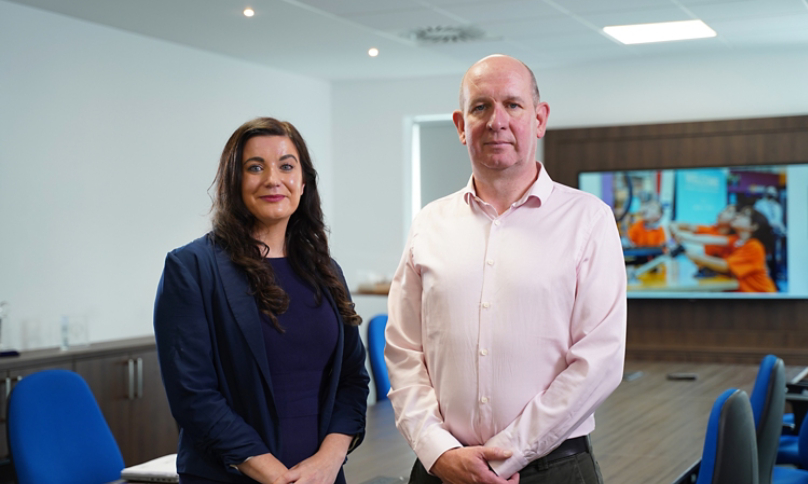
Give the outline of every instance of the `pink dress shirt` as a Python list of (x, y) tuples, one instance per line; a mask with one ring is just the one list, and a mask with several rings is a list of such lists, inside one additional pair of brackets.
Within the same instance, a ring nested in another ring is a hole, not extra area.
[(414, 219), (404, 253), (390, 289), (385, 355), (391, 383), (390, 397), (396, 416), (396, 425), (428, 470), (443, 452), (456, 447), (476, 445), (494, 446), (513, 451), (512, 458), (488, 463), (505, 479), (570, 438), (588, 434), (595, 428), (594, 411), (621, 381), (625, 348), (626, 308), (626, 274), (618, 231), (610, 208), (595, 196), (553, 182), (539, 162), (540, 175), (525, 195), (502, 214), (476, 196), (472, 179), (465, 189), (429, 204)]

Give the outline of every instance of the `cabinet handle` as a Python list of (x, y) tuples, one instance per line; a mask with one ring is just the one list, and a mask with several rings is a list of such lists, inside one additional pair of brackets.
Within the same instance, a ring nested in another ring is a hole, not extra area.
[(137, 398), (143, 398), (143, 389), (144, 385), (143, 380), (143, 358), (137, 358)]
[(128, 384), (128, 400), (134, 400), (135, 396), (135, 367), (134, 360), (130, 358), (128, 361), (128, 371), (129, 375)]

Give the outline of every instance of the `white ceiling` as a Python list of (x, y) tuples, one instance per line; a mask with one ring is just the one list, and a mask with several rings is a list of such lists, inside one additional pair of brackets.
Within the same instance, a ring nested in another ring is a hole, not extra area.
[[(8, 0), (132, 32), (310, 76), (332, 80), (418, 77), (461, 73), (474, 61), (493, 52), (515, 55), (536, 69), (606, 60), (649, 58), (668, 55), (699, 55), (748, 50), (808, 48), (808, 0), (131, 0)], [(702, 19), (718, 33), (718, 38), (631, 46), (621, 45), (601, 32), (602, 26), (683, 20)], [(412, 28), (475, 26), (485, 33), (483, 40), (461, 43), (424, 44), (407, 37)], [(241, 11), (248, 5), (256, 11), (254, 18), (245, 18)], [(382, 53), (374, 59), (366, 54), (369, 47), (377, 47)]]

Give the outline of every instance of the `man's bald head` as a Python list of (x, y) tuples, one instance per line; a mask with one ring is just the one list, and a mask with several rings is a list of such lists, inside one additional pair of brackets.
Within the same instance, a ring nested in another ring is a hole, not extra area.
[(459, 96), (459, 103), (461, 111), (464, 111), (465, 97), (465, 84), (469, 73), (482, 64), (493, 59), (501, 60), (508, 59), (514, 61), (514, 65), (519, 65), (527, 71), (532, 84), (533, 107), (537, 107), (540, 101), (540, 95), (535, 75), (531, 69), (526, 64), (520, 60), (510, 56), (500, 54), (496, 54), (485, 57), (474, 64), (466, 71), (461, 81)]

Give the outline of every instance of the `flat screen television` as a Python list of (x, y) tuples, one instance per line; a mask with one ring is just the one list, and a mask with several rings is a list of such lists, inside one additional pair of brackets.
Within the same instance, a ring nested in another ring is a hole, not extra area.
[(808, 298), (808, 162), (782, 165), (745, 166), (619, 171), (584, 172), (579, 174), (579, 188), (599, 197), (612, 208), (621, 238), (628, 279), (628, 296), (639, 298)]

